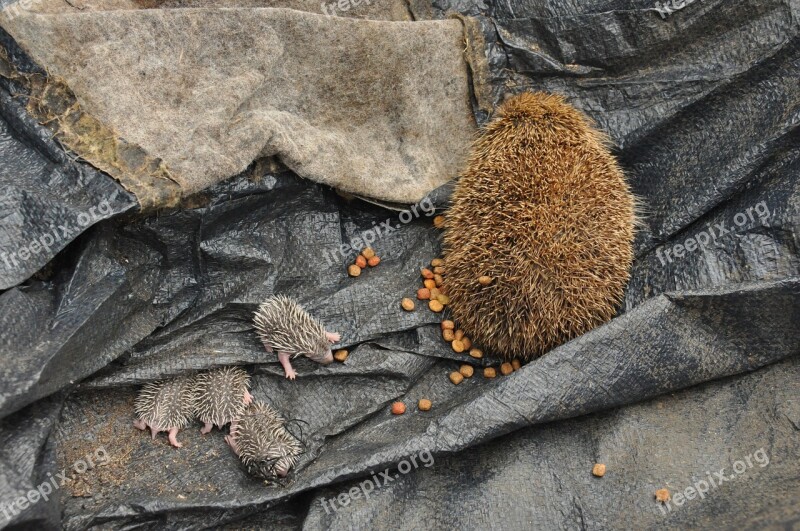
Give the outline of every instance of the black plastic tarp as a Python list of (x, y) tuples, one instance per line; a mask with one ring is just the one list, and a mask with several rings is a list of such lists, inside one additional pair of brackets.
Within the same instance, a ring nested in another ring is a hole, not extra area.
[[(438, 190), (407, 215), (341, 196), (287, 172), (250, 171), (209, 189), (183, 208), (137, 217), (134, 200), (111, 179), (63, 152), (11, 97), (14, 86), (3, 86), (0, 158), (4, 188), (0, 250), (13, 253), (51, 228), (108, 200), (109, 214), (76, 232), (49, 256), (2, 274), (8, 289), (0, 294), (0, 457), (0, 519), (9, 526), (47, 528), (403, 528), (525, 528), (794, 527), (800, 525), (800, 325), (800, 141), (800, 43), (796, 2), (729, 2), (700, 1), (668, 4), (637, 1), (437, 5), (481, 18), (496, 97), (525, 88), (563, 93), (608, 132), (643, 208), (632, 278), (618, 318), (505, 376), (490, 380), (477, 375), (454, 387), (447, 375), (470, 357), (456, 354), (439, 338), (439, 316), (426, 311), (402, 312), (398, 302), (419, 286), (419, 269), (440, 254), (440, 232), (431, 225), (432, 204), (445, 211), (449, 188)], [(242, 365), (253, 375), (253, 394), (296, 420), (308, 451), (283, 485), (268, 486), (247, 476), (217, 431), (201, 437), (198, 425), (181, 432), (179, 451), (132, 428), (132, 403), (139, 383), (229, 363)], [(346, 363), (324, 367), (299, 359), (297, 381), (288, 381), (253, 333), (251, 316), (258, 303), (274, 292), (291, 294), (341, 336), (351, 353)], [(383, 261), (354, 280), (345, 272), (366, 232)], [(674, 496), (719, 474), (729, 477), (679, 505)], [(404, 399), (410, 411), (399, 418), (388, 413), (390, 402)], [(673, 492), (672, 505), (658, 504), (653, 493), (663, 487)], [(413, 407), (424, 396), (435, 404), (426, 414)], [(605, 478), (591, 476), (593, 463), (607, 464)], [(43, 498), (48, 481), (54, 493)]]

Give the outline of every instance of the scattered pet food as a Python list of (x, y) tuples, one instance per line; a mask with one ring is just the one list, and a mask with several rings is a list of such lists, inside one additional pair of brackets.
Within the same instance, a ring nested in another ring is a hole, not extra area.
[(665, 503), (670, 500), (671, 497), (668, 489), (662, 488), (663, 489), (658, 489), (655, 493), (656, 500), (660, 502)]
[(432, 402), (430, 400), (426, 399), (420, 399), (418, 403), (418, 407), (420, 411), (428, 411), (430, 410), (432, 406)]
[(513, 371), (513, 367), (511, 363), (505, 362), (501, 364), (500, 369), (501, 374), (505, 376), (511, 374)]
[(409, 298), (403, 298), (401, 302), (401, 305), (404, 310), (409, 311), (413, 311), (415, 308), (415, 304), (413, 300)]
[(431, 292), (429, 289), (425, 288), (420, 288), (417, 292), (417, 299), (420, 300), (427, 300), (431, 299)]
[(479, 359), (483, 357), (483, 351), (477, 348), (474, 348), (469, 351), (469, 355), (474, 358)]
[(341, 350), (337, 350), (334, 354), (334, 359), (339, 362), (344, 362), (347, 358), (349, 354), (348, 350), (342, 349)]
[(433, 223), (436, 228), (442, 228), (444, 225), (445, 221), (445, 217), (442, 215), (438, 215), (433, 218)]
[(444, 307), (438, 300), (432, 300), (430, 301), (429, 302), (429, 309), (434, 312), (438, 313), (442, 311), (443, 311)]
[(465, 378), (470, 378), (472, 377), (474, 373), (474, 369), (471, 365), (467, 364), (464, 364), (460, 366), (459, 371)]
[(456, 385), (460, 384), (464, 379), (464, 377), (461, 373), (457, 371), (454, 371), (450, 373), (449, 377), (452, 383)]
[(348, 274), (352, 277), (356, 277), (360, 276), (362, 269), (362, 268), (355, 264), (353, 264), (348, 267)]
[(395, 415), (401, 415), (405, 413), (406, 409), (405, 403), (397, 401), (399, 402), (393, 402), (391, 409), (391, 413)]
[(496, 376), (496, 370), (492, 367), (485, 367), (483, 373), (485, 378), (495, 378)]
[(597, 477), (602, 477), (605, 475), (606, 469), (606, 465), (604, 464), (598, 463), (594, 465), (592, 470), (592, 474)]

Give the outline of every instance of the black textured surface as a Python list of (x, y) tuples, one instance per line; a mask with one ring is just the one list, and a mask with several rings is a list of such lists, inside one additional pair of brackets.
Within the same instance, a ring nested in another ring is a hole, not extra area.
[[(620, 317), (506, 376), (489, 381), (478, 375), (454, 387), (446, 376), (468, 358), (454, 353), (439, 339), (438, 317), (425, 309), (403, 313), (398, 302), (419, 287), (418, 269), (438, 254), (440, 233), (432, 227), (428, 203), (406, 224), (397, 212), (341, 198), (331, 191), (288, 174), (238, 177), (209, 190), (196, 208), (135, 220), (105, 219), (64, 248), (50, 278), (29, 280), (0, 294), (0, 417), (0, 511), (43, 480), (104, 448), (109, 462), (74, 476), (58, 490), (62, 507), (40, 501), (13, 519), (19, 526), (129, 529), (242, 528), (582, 528), (601, 529), (797, 527), (800, 523), (800, 388), (800, 238), (798, 44), (797, 7), (794, 3), (697, 1), (663, 19), (644, 0), (595, 2), (453, 3), (460, 12), (484, 15), (496, 94), (528, 87), (564, 93), (609, 133), (645, 211), (631, 282)], [(308, 449), (284, 486), (268, 487), (246, 475), (217, 430), (203, 438), (199, 423), (178, 435), (185, 448), (170, 449), (163, 435), (154, 442), (131, 426), (136, 385), (151, 379), (231, 363), (245, 366), (253, 376), (253, 394), (296, 420)], [(298, 359), (296, 382), (284, 380), (278, 361), (262, 349), (250, 323), (256, 304), (272, 293), (291, 293), (341, 336), (351, 353), (346, 363), (324, 367)], [(653, 496), (658, 487), (676, 492), (763, 449), (770, 464), (753, 466), (705, 495), (664, 512)], [(338, 253), (340, 246), (377, 225), (384, 234), (373, 243), (383, 262), (354, 280), (344, 272), (356, 252)], [(333, 512), (329, 501), (388, 469), (393, 481)], [(722, 223), (728, 232), (676, 257), (676, 246)], [(0, 178), (26, 183), (37, 154), (3, 162), (20, 168)], [(434, 463), (403, 476), (397, 466), (428, 449)], [(389, 414), (389, 403), (404, 399), (409, 411), (399, 418)], [(424, 396), (434, 401), (430, 413), (418, 413), (414, 404)], [(589, 473), (597, 461), (609, 467), (602, 480)], [(437, 207), (446, 205), (448, 189), (431, 194)], [(23, 147), (49, 157), (45, 148), (29, 139)]]

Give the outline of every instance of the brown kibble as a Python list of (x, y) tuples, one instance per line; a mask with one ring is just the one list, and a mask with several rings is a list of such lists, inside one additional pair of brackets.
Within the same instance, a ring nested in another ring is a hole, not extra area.
[(505, 362), (501, 364), (500, 369), (501, 374), (505, 376), (511, 374), (513, 371), (513, 367), (511, 363)]
[(492, 277), (486, 276), (482, 276), (478, 278), (478, 282), (483, 286), (488, 286), (493, 281)]
[(369, 260), (371, 258), (375, 256), (375, 252), (371, 247), (367, 247), (361, 251), (361, 255), (363, 255), (365, 259)]
[(450, 299), (447, 295), (439, 294), (436, 298), (438, 301), (444, 305), (446, 305), (450, 303)]
[(515, 371), (521, 368), (521, 363), (519, 359), (514, 359), (511, 361), (512, 367)]
[(592, 474), (597, 477), (603, 477), (606, 471), (606, 465), (604, 464), (598, 463), (594, 465), (592, 470)]
[(451, 320), (445, 320), (441, 322), (441, 325), (442, 329), (446, 329), (453, 330), (455, 326), (453, 321)]
[(352, 277), (356, 277), (360, 276), (362, 269), (362, 268), (355, 264), (348, 266), (348, 274)]
[(479, 359), (483, 358), (483, 353), (480, 349), (474, 348), (469, 351), (469, 355), (474, 358)]
[(450, 373), (449, 377), (452, 383), (456, 385), (460, 384), (463, 381), (464, 377), (460, 372), (456, 371)]
[(415, 309), (415, 304), (413, 300), (409, 298), (403, 298), (401, 302), (401, 305), (403, 309), (407, 311), (411, 311)]
[(334, 358), (336, 361), (343, 362), (348, 358), (349, 352), (344, 349), (340, 349), (342, 350), (337, 350), (334, 354)]
[(658, 501), (664, 503), (670, 500), (671, 497), (668, 489), (662, 488), (663, 489), (659, 489), (655, 492), (655, 496), (657, 500)]
[(441, 293), (439, 289), (438, 288), (434, 288), (430, 290), (431, 299), (438, 299), (438, 297)]
[(464, 364), (460, 366), (459, 371), (465, 378), (470, 378), (472, 377), (474, 373), (474, 369), (471, 365), (467, 364)]
[(453, 350), (457, 353), (459, 353), (464, 352), (465, 348), (465, 347), (462, 341), (458, 339), (455, 339), (451, 344)]
[(431, 297), (431, 291), (426, 288), (422, 288), (417, 291), (417, 299), (420, 300), (429, 300)]
[(425, 279), (423, 283), (424, 286), (429, 289), (433, 289), (437, 287), (435, 281), (432, 279)]
[(423, 399), (420, 399), (418, 403), (418, 407), (420, 411), (429, 411), (432, 406), (432, 402), (428, 399)]
[(425, 279), (433, 279), (434, 277), (434, 273), (428, 269), (427, 268), (423, 268), (422, 270), (421, 268), (421, 276)]
[(465, 333), (463, 330), (459, 329), (455, 331), (455, 339), (461, 340), (465, 335)]
[(367, 267), (367, 262), (366, 258), (361, 255), (358, 255), (355, 260), (355, 265), (362, 269), (366, 267)]
[(373, 256), (367, 260), (367, 264), (371, 267), (374, 267), (378, 265), (381, 261), (380, 257), (376, 256)]
[(443, 311), (444, 307), (439, 301), (435, 300), (431, 300), (428, 305), (430, 310), (437, 313)]
[(444, 267), (442, 266), (435, 266), (433, 269), (434, 276), (435, 275), (440, 275), (444, 273)]
[(400, 415), (404, 414), (406, 410), (406, 405), (402, 402), (394, 402), (392, 405), (391, 410), (392, 414), (396, 415)]
[(440, 258), (436, 258), (431, 261), (431, 266), (436, 267), (444, 266), (444, 260)]
[(436, 228), (442, 228), (445, 222), (445, 217), (442, 215), (438, 215), (433, 218), (433, 223)]
[(442, 275), (438, 274), (435, 274), (434, 277), (434, 282), (435, 282), (437, 287), (442, 285), (443, 283), (443, 279)]
[(465, 350), (470, 350), (472, 346), (472, 342), (470, 338), (466, 336), (464, 336), (461, 340), (465, 346)]
[(455, 339), (454, 335), (453, 330), (449, 329), (445, 329), (442, 333), (442, 336), (445, 341), (449, 343), (454, 341)]
[(492, 367), (485, 367), (483, 373), (485, 378), (495, 378), (496, 376), (496, 370)]

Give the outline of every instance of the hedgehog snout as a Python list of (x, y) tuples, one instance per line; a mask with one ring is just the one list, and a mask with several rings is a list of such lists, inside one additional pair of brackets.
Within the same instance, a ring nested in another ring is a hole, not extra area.
[(324, 365), (328, 365), (333, 362), (334, 358), (333, 359), (333, 354), (331, 350), (328, 350), (327, 352), (322, 359), (320, 363)]

